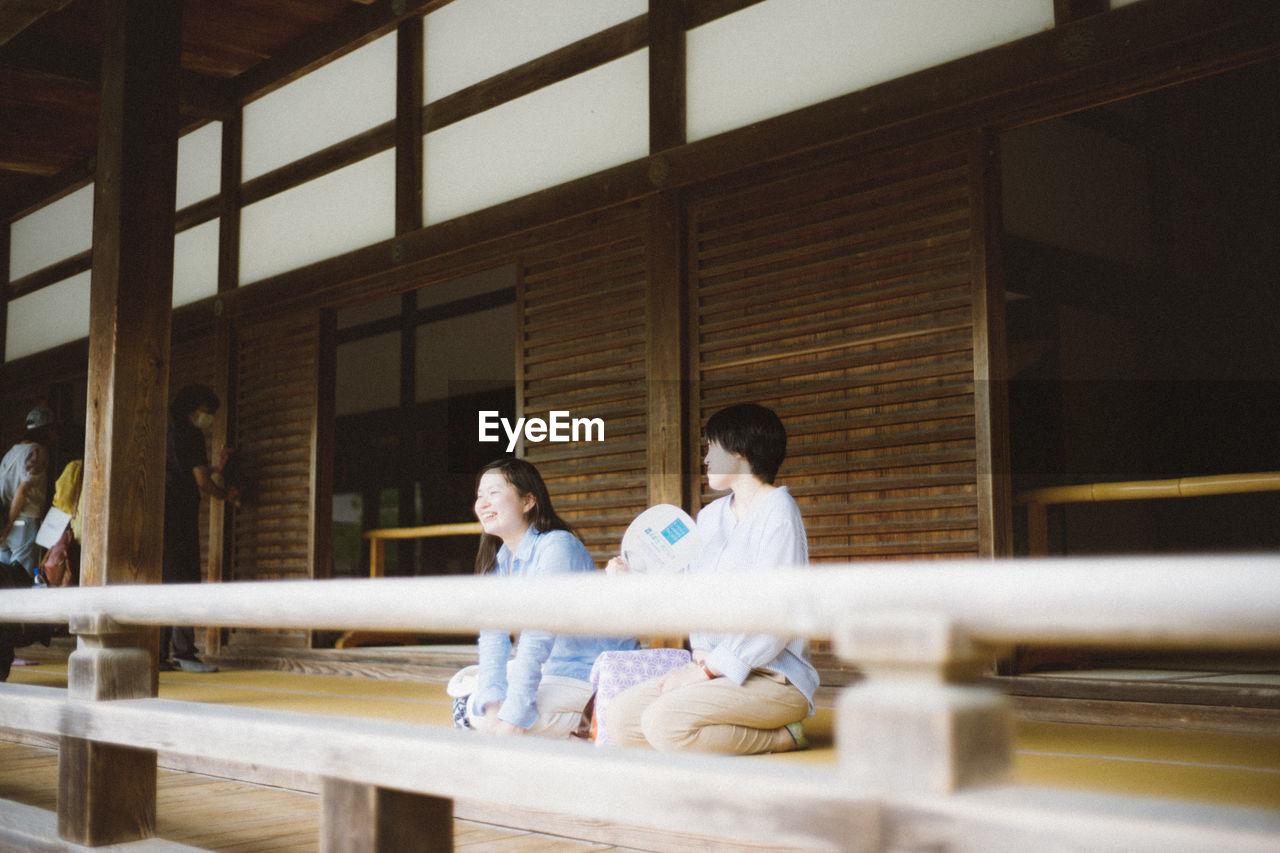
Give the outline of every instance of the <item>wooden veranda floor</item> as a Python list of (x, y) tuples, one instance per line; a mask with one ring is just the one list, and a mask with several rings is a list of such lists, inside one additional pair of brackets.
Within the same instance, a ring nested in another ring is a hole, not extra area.
[[(157, 837), (202, 850), (242, 853), (314, 853), (319, 847), (319, 798), (314, 794), (217, 778), (203, 774), (160, 769), (157, 782)], [(0, 811), (0, 823), (18, 824), (24, 817), (39, 826), (53, 827), (52, 813), (56, 807), (57, 775), (57, 752), (51, 749), (0, 741), (0, 798), (47, 812), (44, 816)], [(483, 824), (474, 821), (456, 820), (454, 824), (455, 849), (472, 853), (530, 853), (534, 852), (591, 853), (624, 849)], [(0, 850), (8, 849), (0, 836)]]
[[(1022, 721), (1017, 729), (1015, 777), (1026, 784), (1204, 801), (1280, 811), (1280, 733), (1235, 734)], [(292, 779), (265, 771), (254, 783), (230, 781), (224, 768), (189, 764), (161, 753), (157, 809), (159, 837), (195, 848), (236, 853), (317, 850), (319, 843), (319, 800), (312, 780)], [(440, 682), (227, 669), (209, 676), (178, 672), (160, 674), (163, 698), (450, 725), (450, 704)], [(522, 824), (499, 804), (456, 804), (455, 848), (468, 851), (593, 851), (635, 849), (681, 849), (670, 836), (630, 848), (573, 840), (573, 823)], [(0, 800), (10, 800), (29, 811), (18, 816), (52, 823), (56, 800), (57, 758), (51, 742), (0, 730)], [(10, 681), (57, 687), (66, 685), (65, 650), (25, 649), (19, 653), (40, 663), (14, 669)], [(830, 746), (831, 709), (824, 707), (810, 728), (817, 748), (804, 753), (742, 760), (825, 762), (835, 759)], [(531, 825), (563, 835), (542, 834), (506, 828), (511, 825)], [(594, 826), (590, 838), (611, 838)]]

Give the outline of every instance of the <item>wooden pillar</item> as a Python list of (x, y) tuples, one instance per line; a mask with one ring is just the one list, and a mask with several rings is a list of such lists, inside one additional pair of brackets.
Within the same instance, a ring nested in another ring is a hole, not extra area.
[(181, 4), (162, 0), (111, 0), (106, 5), (102, 108), (95, 194), (86, 437), (83, 585), (160, 581), (174, 230), (178, 112), (177, 85), (181, 32)]
[(973, 140), (970, 164), (970, 212), (971, 240), (970, 263), (972, 290), (975, 429), (977, 449), (977, 485), (979, 556), (987, 557), (1013, 556), (1011, 463), (1010, 459), (1005, 294), (1001, 257), (1002, 219), (998, 141), (994, 134), (978, 133)]
[[(85, 505), (82, 586), (160, 581), (173, 257), (182, 4), (164, 0), (107, 0), (103, 14), (103, 68), (95, 194), (85, 462)], [(155, 824), (155, 753), (64, 737), (60, 751), (58, 825), (63, 838), (93, 846), (148, 837)], [(145, 631), (120, 632), (100, 625), (81, 627), (81, 646), (69, 668), (69, 688), (74, 696), (105, 700), (153, 695), (154, 679)]]
[[(650, 209), (646, 352), (648, 422), (648, 502), (685, 505), (688, 479), (685, 472), (686, 431), (684, 418), (687, 396), (684, 392), (687, 305), (685, 296), (683, 202), (679, 190), (665, 190), (652, 198)], [(685, 144), (685, 34), (682, 3), (677, 0), (650, 0), (648, 18), (650, 31), (649, 98), (651, 164), (648, 177), (655, 186), (663, 186), (669, 175), (670, 163), (659, 152)]]
[(399, 853), (407, 850), (444, 851), (453, 849), (453, 809), (451, 800), (395, 790), (328, 777), (323, 784), (321, 818), (321, 853)]

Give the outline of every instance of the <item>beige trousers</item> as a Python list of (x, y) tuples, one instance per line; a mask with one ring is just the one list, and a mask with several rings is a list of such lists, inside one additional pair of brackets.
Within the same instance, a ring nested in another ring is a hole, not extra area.
[[(595, 691), (590, 682), (563, 676), (542, 676), (535, 699), (540, 714), (528, 731), (529, 734), (555, 738), (568, 738), (576, 733), (583, 721), (583, 712)], [(476, 725), (475, 716), (472, 712), (472, 726)]]
[(741, 687), (726, 678), (716, 678), (660, 693), (657, 678), (638, 684), (615, 697), (609, 704), (606, 719), (609, 735), (616, 744), (627, 746), (651, 746), (661, 751), (688, 750), (732, 754), (755, 754), (773, 751), (780, 728), (804, 718), (808, 713), (808, 700), (781, 675), (755, 669)]

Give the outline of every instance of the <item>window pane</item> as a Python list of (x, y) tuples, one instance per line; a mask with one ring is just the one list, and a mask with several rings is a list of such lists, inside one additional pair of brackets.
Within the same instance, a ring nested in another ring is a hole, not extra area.
[(90, 272), (82, 273), (9, 302), (5, 351), (6, 362), (89, 336), (90, 320)]
[(175, 239), (173, 289), (173, 306), (178, 307), (217, 293), (218, 261), (219, 219), (215, 219), (178, 233)]
[(212, 122), (180, 138), (178, 152), (176, 209), (181, 209), (194, 203), (216, 195), (220, 189), (221, 157), (222, 122)]
[(394, 152), (387, 151), (248, 206), (242, 212), (241, 243), (241, 283), (247, 283), (391, 238), (394, 234)]
[(767, 0), (688, 32), (687, 40), (688, 95), (687, 120), (689, 140), (704, 138), (952, 60), (1054, 26), (1053, 0)]
[(430, 102), (646, 12), (647, 0), (457, 0), (425, 16), (425, 101)]
[(92, 244), (94, 185), (90, 184), (12, 223), (10, 258), (10, 279), (14, 280), (50, 265), (90, 249)]
[(424, 216), (427, 223), (433, 224), (572, 180), (648, 154), (647, 50), (643, 50), (426, 135), (424, 145)]
[(246, 105), (244, 109), (243, 179), (248, 180), (394, 119), (395, 113), (396, 47), (395, 34), (391, 33), (353, 52), (328, 63), (293, 82)]

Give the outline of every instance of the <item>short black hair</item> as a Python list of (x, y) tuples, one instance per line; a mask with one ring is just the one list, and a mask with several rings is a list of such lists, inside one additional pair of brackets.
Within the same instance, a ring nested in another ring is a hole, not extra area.
[(188, 384), (178, 391), (170, 405), (170, 414), (176, 421), (188, 417), (203, 405), (212, 412), (216, 412), (220, 406), (220, 400), (216, 393), (206, 385), (198, 384)]
[(707, 440), (730, 452), (742, 455), (749, 463), (753, 474), (766, 484), (772, 484), (786, 455), (787, 433), (781, 421), (772, 409), (753, 403), (731, 405), (718, 411), (708, 419), (705, 432)]

